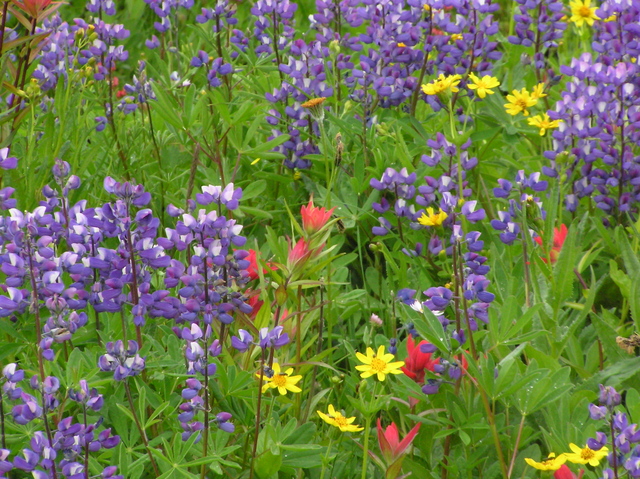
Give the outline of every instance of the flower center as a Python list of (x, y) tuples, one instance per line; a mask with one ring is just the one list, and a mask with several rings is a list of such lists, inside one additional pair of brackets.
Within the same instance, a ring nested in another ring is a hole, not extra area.
[(595, 456), (594, 451), (589, 448), (584, 448), (581, 452), (581, 458), (585, 460), (590, 460)]
[(348, 426), (346, 419), (346, 418), (340, 415), (333, 418), (338, 427), (344, 427)]
[(515, 101), (516, 106), (517, 106), (523, 110), (526, 110), (527, 106), (528, 106), (526, 100), (522, 98), (520, 98)]
[(286, 386), (287, 382), (287, 375), (279, 374), (277, 374), (273, 376), (272, 381), (277, 387), (282, 387)]
[(386, 367), (386, 363), (382, 360), (378, 358), (374, 358), (371, 362), (370, 367), (371, 365), (371, 369), (377, 373), (379, 372), (383, 372), (384, 371)]
[(591, 16), (591, 9), (588, 7), (583, 5), (583, 6), (580, 7), (579, 12), (579, 16), (583, 17), (584, 18), (590, 18)]

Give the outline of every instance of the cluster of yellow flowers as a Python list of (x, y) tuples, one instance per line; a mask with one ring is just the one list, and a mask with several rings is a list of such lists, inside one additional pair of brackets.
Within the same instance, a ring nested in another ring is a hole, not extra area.
[(570, 449), (574, 452), (570, 453), (564, 453), (557, 456), (554, 453), (550, 453), (547, 459), (537, 462), (529, 458), (525, 458), (526, 463), (537, 469), (545, 471), (554, 471), (559, 469), (564, 463), (568, 461), (575, 464), (588, 464), (592, 466), (598, 466), (600, 461), (608, 455), (608, 447), (603, 447), (598, 450), (593, 450), (586, 446), (583, 449), (571, 442)]
[[(356, 356), (363, 364), (356, 366), (362, 378), (367, 378), (375, 375), (379, 381), (385, 381), (387, 374), (402, 374), (401, 367), (405, 365), (404, 361), (393, 361), (395, 355), (385, 352), (385, 347), (381, 345), (375, 353), (372, 348), (368, 347), (365, 355), (356, 351)], [(274, 374), (268, 376), (264, 374), (256, 373), (256, 377), (263, 379), (262, 394), (271, 389), (277, 389), (281, 395), (286, 395), (288, 391), (295, 393), (302, 392), (296, 384), (302, 379), (301, 375), (293, 376), (293, 368), (289, 368), (283, 372), (280, 365), (274, 361), (271, 368)], [(362, 430), (363, 428), (353, 424), (355, 417), (346, 417), (340, 412), (336, 410), (331, 403), (328, 407), (328, 414), (317, 410), (318, 415), (327, 423), (338, 428), (343, 432), (356, 432)]]
[[(521, 113), (525, 116), (529, 116), (529, 109), (537, 104), (539, 99), (548, 96), (544, 91), (544, 84), (540, 83), (535, 86), (530, 93), (525, 87), (519, 91), (514, 89), (511, 95), (507, 95), (508, 102), (504, 106), (508, 114), (514, 116)], [(548, 114), (545, 113), (540, 115), (535, 115), (528, 119), (528, 124), (539, 128), (539, 133), (542, 137), (547, 131), (559, 127), (560, 120), (551, 120)]]
[[(376, 353), (368, 346), (365, 355), (356, 351), (356, 356), (362, 364), (355, 367), (361, 372), (360, 376), (365, 379), (375, 375), (379, 381), (385, 381), (387, 374), (401, 374), (402, 372), (400, 368), (405, 365), (404, 361), (393, 361), (394, 355), (389, 353), (385, 353), (385, 347), (380, 345)], [(327, 423), (338, 428), (343, 432), (356, 432), (364, 429), (352, 423), (355, 421), (355, 417), (345, 417), (342, 413), (335, 410), (331, 403), (328, 407), (328, 415), (321, 411), (317, 411), (318, 415)]]
[[(438, 78), (427, 84), (422, 85), (422, 91), (427, 95), (436, 95), (449, 92), (454, 93), (460, 91), (457, 87), (462, 78), (459, 74), (446, 76), (441, 73)], [(478, 96), (483, 99), (486, 95), (495, 93), (492, 89), (497, 87), (501, 84), (496, 78), (489, 75), (486, 75), (481, 78), (472, 73), (468, 75), (471, 82), (467, 87), (471, 90), (475, 90)]]

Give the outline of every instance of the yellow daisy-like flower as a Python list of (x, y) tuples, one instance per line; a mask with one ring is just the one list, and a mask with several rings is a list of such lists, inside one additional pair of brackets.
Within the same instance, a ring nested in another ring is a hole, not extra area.
[(450, 37), (450, 41), (453, 42), (458, 41), (456, 40), (461, 40), (463, 39), (463, 35), (461, 34), (452, 34)]
[(544, 90), (544, 83), (540, 83), (536, 85), (535, 85), (531, 93), (531, 97), (537, 100), (537, 99), (542, 98), (547, 96), (548, 95), (543, 92)]
[(521, 91), (513, 90), (512, 94), (507, 96), (508, 103), (504, 105), (507, 113), (514, 116), (521, 112), (522, 112), (525, 117), (529, 115), (528, 107), (529, 108), (537, 104), (537, 98), (533, 98), (525, 87)]
[(586, 22), (589, 26), (593, 25), (595, 20), (599, 20), (599, 17), (595, 13), (598, 7), (591, 7), (591, 0), (570, 0), (570, 5), (572, 16), (570, 17), (570, 21), (575, 23), (579, 28)]
[(551, 120), (548, 115), (549, 114), (544, 113), (543, 115), (537, 115), (532, 117), (527, 120), (529, 125), (537, 127), (540, 129), (540, 136), (544, 136), (547, 130), (553, 129), (558, 127), (560, 123), (560, 120)]
[(354, 417), (347, 418), (340, 413), (335, 410), (333, 405), (330, 404), (328, 407), (328, 415), (318, 410), (317, 412), (320, 417), (327, 423), (333, 426), (337, 427), (343, 432), (355, 432), (363, 430), (365, 428), (352, 424), (356, 418)]
[(484, 100), (487, 94), (492, 94), (495, 92), (491, 89), (498, 87), (500, 83), (497, 78), (487, 75), (483, 76), (482, 78), (478, 78), (474, 73), (469, 73), (469, 79), (474, 83), (468, 85), (468, 88), (472, 90), (476, 90), (477, 95)]
[[(302, 390), (295, 385), (302, 379), (302, 375), (292, 376), (293, 368), (289, 368), (283, 373), (278, 363), (273, 363), (272, 368), (274, 374), (270, 377), (263, 375), (264, 384), (262, 387), (262, 392), (264, 393), (271, 388), (277, 388), (279, 393), (285, 396), (288, 390), (294, 393), (298, 393)], [(256, 373), (256, 377), (260, 378), (260, 373)]]
[(583, 449), (571, 442), (569, 445), (573, 453), (565, 453), (566, 459), (568, 461), (577, 464), (588, 464), (595, 467), (599, 465), (600, 461), (608, 455), (608, 447), (603, 447), (596, 451), (591, 449), (586, 445)]
[(426, 211), (426, 215), (424, 212), (418, 219), (418, 222), (423, 225), (428, 226), (439, 226), (445, 221), (448, 216), (448, 214), (441, 209), (439, 209), (438, 213), (435, 213), (433, 208), (429, 207)]
[(406, 44), (402, 42), (398, 42), (396, 46), (399, 48), (405, 48), (406, 46)]
[(461, 79), (461, 75), (455, 75), (445, 76), (444, 74), (440, 74), (438, 79), (434, 80), (430, 83), (422, 85), (422, 91), (427, 95), (436, 95), (444, 92), (448, 90), (453, 93), (460, 91), (457, 87)]
[(404, 361), (390, 362), (394, 359), (394, 355), (389, 353), (385, 354), (385, 348), (382, 344), (378, 349), (377, 353), (374, 353), (373, 349), (368, 346), (366, 356), (356, 351), (356, 356), (360, 362), (364, 363), (364, 364), (356, 366), (357, 371), (362, 371), (361, 377), (366, 379), (376, 374), (379, 381), (384, 381), (387, 374), (402, 374), (401, 367), (405, 365)]
[(548, 471), (553, 471), (557, 470), (565, 463), (567, 459), (564, 453), (556, 457), (555, 453), (550, 453), (547, 459), (540, 462), (537, 462), (530, 458), (525, 458), (525, 462), (529, 465), (539, 470)]

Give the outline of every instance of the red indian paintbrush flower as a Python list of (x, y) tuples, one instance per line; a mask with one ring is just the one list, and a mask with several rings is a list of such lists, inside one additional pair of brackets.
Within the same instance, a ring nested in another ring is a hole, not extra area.
[[(554, 228), (553, 244), (549, 256), (552, 264), (556, 262), (560, 253), (562, 247), (566, 238), (568, 231), (566, 226), (563, 223), (558, 230), (558, 228)], [(543, 245), (543, 241), (542, 237), (538, 236), (534, 240), (541, 246)], [(542, 258), (544, 262), (547, 262), (547, 258)]]
[(387, 468), (385, 476), (388, 479), (395, 479), (399, 474), (404, 456), (407, 450), (412, 443), (420, 428), (421, 424), (419, 423), (411, 429), (407, 435), (400, 441), (398, 430), (396, 425), (393, 422), (384, 430), (381, 424), (380, 418), (378, 418), (377, 423), (378, 443)]
[(324, 227), (330, 218), (335, 208), (331, 208), (328, 212), (324, 207), (319, 208), (314, 206), (313, 202), (313, 198), (311, 198), (307, 206), (301, 206), (301, 212), (303, 227), (307, 234), (311, 234), (315, 233)]
[(434, 371), (434, 366), (438, 364), (439, 358), (433, 359), (431, 353), (425, 353), (421, 351), (421, 346), (431, 344), (425, 340), (416, 345), (414, 340), (410, 335), (407, 339), (407, 351), (408, 355), (405, 361), (405, 365), (401, 368), (405, 375), (420, 384), (424, 383), (425, 374), (425, 370)]
[(578, 477), (573, 473), (565, 463), (561, 467), (554, 472), (554, 479), (582, 479), (585, 470), (580, 469)]
[(33, 18), (37, 18), (40, 12), (47, 8), (52, 2), (52, 0), (14, 0), (13, 3), (22, 10), (28, 14)]

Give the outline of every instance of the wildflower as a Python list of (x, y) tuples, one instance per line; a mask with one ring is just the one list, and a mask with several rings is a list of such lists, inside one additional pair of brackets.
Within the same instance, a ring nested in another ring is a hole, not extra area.
[(327, 423), (333, 426), (337, 427), (343, 432), (355, 432), (363, 430), (365, 428), (352, 424), (355, 420), (355, 417), (348, 418), (344, 416), (339, 412), (337, 412), (331, 403), (328, 407), (328, 415), (320, 411), (317, 411), (318, 415)]
[(582, 478), (582, 473), (584, 472), (582, 469), (579, 476), (577, 477), (569, 468), (566, 464), (563, 464), (554, 473), (554, 479), (575, 479)]
[(441, 209), (439, 209), (438, 213), (435, 213), (433, 208), (427, 208), (426, 213), (424, 213), (418, 218), (418, 222), (423, 225), (428, 226), (440, 226), (448, 218), (448, 214)]
[[(301, 389), (295, 385), (302, 379), (302, 375), (292, 376), (293, 368), (289, 368), (282, 374), (280, 366), (277, 362), (272, 365), (273, 375), (269, 377), (263, 374), (263, 379), (265, 383), (262, 388), (262, 392), (264, 393), (271, 388), (277, 388), (279, 393), (282, 395), (286, 395), (287, 391), (295, 393), (301, 392)], [(260, 377), (259, 373), (255, 374)]]
[(522, 112), (524, 116), (529, 116), (528, 108), (537, 104), (537, 98), (533, 98), (525, 87), (521, 91), (513, 90), (512, 94), (507, 96), (508, 104), (503, 104), (508, 114), (514, 116), (521, 112)]
[(387, 467), (385, 477), (392, 478), (398, 477), (402, 466), (403, 459), (407, 449), (413, 441), (420, 428), (421, 424), (419, 423), (408, 433), (402, 441), (400, 441), (397, 426), (393, 422), (384, 430), (379, 417), (377, 423), (378, 443)]
[(33, 18), (37, 18), (39, 14), (45, 10), (52, 2), (52, 0), (14, 0), (15, 5)]
[(595, 20), (599, 20), (599, 18), (596, 14), (597, 7), (591, 7), (591, 0), (570, 0), (570, 6), (572, 15), (569, 20), (575, 23), (579, 28), (586, 22), (589, 26), (593, 25)]
[[(432, 359), (432, 353), (435, 350), (429, 342), (425, 340), (416, 345), (414, 340), (411, 336), (407, 336), (407, 357), (404, 365), (401, 369), (405, 375), (420, 384), (424, 383), (425, 375), (425, 370), (434, 371), (434, 366), (438, 363), (438, 359)], [(424, 352), (423, 349), (427, 349), (431, 352)]]
[(531, 98), (537, 100), (539, 99), (547, 96), (548, 95), (544, 93), (544, 85), (543, 83), (539, 83), (533, 87), (531, 94)]
[[(553, 245), (549, 255), (550, 257), (551, 263), (555, 263), (557, 260), (567, 235), (568, 231), (566, 226), (562, 224), (559, 229), (554, 227)], [(542, 237), (538, 236), (534, 239), (538, 244), (542, 246), (543, 242)], [(543, 258), (543, 262), (547, 262), (547, 258)]]
[(603, 447), (598, 450), (593, 450), (587, 446), (581, 448), (571, 442), (569, 445), (573, 453), (565, 453), (566, 459), (568, 461), (577, 464), (588, 464), (595, 467), (599, 465), (600, 461), (608, 455), (608, 447)]
[(320, 105), (326, 100), (326, 97), (321, 97), (319, 98), (314, 98), (307, 101), (301, 104), (302, 107), (311, 109)]
[(316, 120), (321, 121), (324, 117), (324, 111), (322, 105), (326, 99), (326, 97), (321, 97), (319, 98), (313, 98), (301, 104), (302, 107), (309, 109), (311, 114)]
[(537, 127), (541, 130), (539, 132), (540, 136), (544, 136), (547, 130), (553, 129), (558, 127), (560, 123), (560, 120), (551, 120), (547, 113), (542, 114), (544, 115), (537, 115), (532, 117), (527, 120), (529, 125)]
[(485, 75), (481, 78), (478, 78), (474, 73), (469, 74), (469, 79), (474, 83), (468, 85), (468, 88), (472, 90), (476, 90), (477, 95), (484, 100), (487, 94), (494, 94), (494, 91), (491, 89), (497, 87), (501, 84), (496, 78), (489, 75)]
[(364, 364), (356, 366), (357, 371), (362, 371), (361, 377), (366, 379), (376, 374), (379, 381), (384, 381), (387, 374), (400, 374), (403, 372), (399, 369), (405, 365), (404, 361), (390, 362), (394, 359), (394, 355), (390, 354), (385, 354), (385, 347), (382, 345), (378, 348), (377, 355), (372, 348), (368, 347), (366, 356), (361, 353), (356, 352), (357, 359)]
[(294, 265), (307, 259), (310, 254), (309, 246), (305, 240), (301, 238), (292, 249), (289, 244), (288, 262)]
[(413, 441), (419, 430), (422, 423), (419, 423), (413, 427), (409, 433), (400, 441), (397, 427), (393, 421), (385, 430), (382, 426), (380, 418), (378, 418), (377, 423), (378, 443), (386, 462), (389, 464), (395, 461), (404, 454)]
[(313, 202), (313, 198), (311, 198), (307, 206), (302, 206), (300, 212), (301, 212), (303, 227), (307, 234), (312, 234), (317, 232), (324, 227), (331, 216), (335, 208), (331, 208), (328, 212), (324, 207), (319, 208), (314, 206)]
[(555, 453), (550, 453), (547, 459), (540, 462), (537, 462), (530, 458), (525, 458), (525, 462), (531, 466), (539, 470), (548, 471), (553, 471), (557, 470), (566, 462), (567, 458), (564, 453), (556, 457)]
[(422, 91), (427, 95), (436, 95), (443, 92), (447, 91), (454, 93), (459, 91), (457, 87), (461, 79), (461, 75), (456, 75), (444, 76), (444, 74), (440, 74), (438, 78), (432, 82), (424, 85), (422, 85)]

